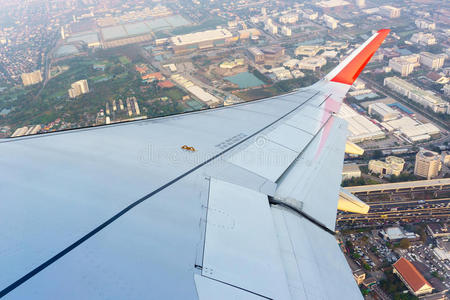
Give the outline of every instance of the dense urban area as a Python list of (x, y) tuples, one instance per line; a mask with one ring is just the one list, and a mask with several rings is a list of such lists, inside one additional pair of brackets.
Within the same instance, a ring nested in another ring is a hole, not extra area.
[(359, 154), (346, 154), (342, 175), (344, 190), (366, 202), (371, 207), (367, 214), (337, 212), (336, 237), (365, 299), (448, 299), (450, 287), (450, 135), (450, 2), (439, 0), (388, 0), (258, 1), (175, 1), (108, 1), (86, 0), (12, 2), (0, 0), (0, 139), (137, 120), (218, 107), (279, 95), (310, 85), (322, 77), (380, 28), (390, 28), (391, 32), (352, 87), (339, 113), (348, 123), (349, 132), (348, 141)]

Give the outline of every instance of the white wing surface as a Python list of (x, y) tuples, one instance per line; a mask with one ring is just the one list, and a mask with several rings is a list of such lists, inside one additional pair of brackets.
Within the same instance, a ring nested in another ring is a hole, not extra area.
[[(358, 299), (361, 295), (333, 236), (346, 135), (346, 123), (335, 115), (349, 87), (387, 35), (387, 30), (381, 30), (359, 48), (324, 79), (312, 86), (286, 95), (217, 109), (116, 125), (3, 140), (0, 145), (0, 297), (10, 299)], [(183, 145), (194, 147), (196, 151), (182, 150)]]

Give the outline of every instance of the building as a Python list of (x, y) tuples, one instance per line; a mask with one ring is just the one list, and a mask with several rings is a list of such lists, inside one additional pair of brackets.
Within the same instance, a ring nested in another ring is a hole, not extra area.
[(444, 64), (446, 58), (446, 54), (434, 54), (427, 52), (421, 52), (420, 55), (420, 63), (425, 66), (434, 70), (436, 70), (442, 68)]
[(404, 159), (397, 157), (393, 156), (390, 156), (386, 157), (385, 162), (377, 160), (370, 160), (368, 166), (370, 172), (383, 175), (392, 175), (399, 176), (403, 170), (405, 162)]
[(283, 47), (273, 46), (268, 46), (270, 47), (265, 47), (260, 50), (264, 53), (264, 59), (267, 60), (275, 60), (279, 59), (283, 56), (285, 55), (285, 50)]
[(386, 130), (390, 132), (395, 130), (400, 132), (406, 139), (412, 143), (431, 139), (432, 136), (436, 137), (441, 133), (438, 127), (431, 123), (420, 123), (416, 120), (411, 118), (408, 116), (403, 116), (397, 119), (380, 123)]
[(417, 19), (419, 20), (415, 20), (415, 24), (419, 29), (434, 30), (436, 28), (436, 24), (433, 22), (428, 21), (421, 19)]
[(384, 79), (384, 85), (387, 86), (398, 93), (425, 107), (431, 108), (433, 112), (438, 113), (447, 113), (448, 107), (448, 103), (437, 96), (433, 92), (426, 90), (424, 90), (404, 80), (397, 77), (389, 77)]
[(87, 80), (80, 80), (78, 81), (73, 83), (68, 91), (70, 99), (71, 98), (75, 98), (83, 94), (89, 93), (89, 89), (88, 85)]
[(439, 154), (435, 152), (423, 149), (422, 149), (417, 153), (416, 157), (414, 173), (415, 175), (423, 177), (429, 179), (436, 177), (439, 173), (441, 169), (441, 158)]
[(279, 17), (279, 22), (283, 24), (295, 24), (298, 20), (298, 14), (286, 14)]
[(232, 69), (239, 66), (243, 66), (245, 63), (244, 59), (242, 58), (237, 58), (232, 61), (225, 61), (220, 64), (219, 67), (223, 69)]
[(366, 5), (366, 4), (365, 0), (355, 0), (355, 4), (360, 8), (364, 8)]
[(433, 34), (429, 33), (426, 33), (421, 32), (417, 33), (414, 33), (411, 38), (410, 41), (417, 44), (425, 46), (433, 45), (436, 44), (436, 40)]
[(446, 84), (443, 89), (444, 90), (444, 94), (448, 96), (450, 95), (450, 84)]
[(355, 90), (364, 90), (366, 87), (366, 85), (364, 81), (358, 78), (359, 79), (356, 79), (351, 88)]
[(41, 129), (41, 125), (34, 125), (32, 126), (27, 126), (21, 127), (15, 130), (11, 137), (17, 137), (26, 135), (30, 135), (38, 133)]
[(393, 264), (393, 273), (397, 275), (407, 287), (412, 294), (416, 296), (432, 293), (433, 289), (431, 285), (423, 276), (412, 263), (402, 256), (397, 262)]
[(367, 289), (372, 289), (372, 287), (376, 286), (377, 282), (376, 278), (372, 277), (368, 277), (370, 278), (366, 278), (363, 282), (363, 287)]
[(301, 60), (295, 59), (290, 59), (288, 60), (283, 63), (283, 67), (290, 69), (295, 69), (298, 65), (300, 61)]
[(281, 33), (286, 36), (290, 36), (292, 35), (292, 31), (289, 27), (285, 26), (284, 25), (281, 29)]
[(252, 47), (248, 49), (248, 51), (250, 56), (256, 64), (264, 63), (264, 53), (259, 49), (255, 47)]
[(362, 284), (366, 277), (366, 275), (364, 271), (360, 269), (356, 269), (358, 270), (353, 271), (353, 276), (355, 280), (358, 285)]
[(278, 32), (278, 28), (273, 22), (270, 18), (266, 20), (265, 23), (264, 29), (270, 33), (273, 34), (277, 34)]
[(290, 71), (287, 69), (283, 67), (278, 67), (276, 68), (272, 68), (271, 71), (275, 76), (277, 80), (283, 80), (292, 79), (292, 75)]
[(381, 6), (379, 12), (383, 15), (390, 18), (396, 18), (400, 17), (401, 12), (401, 8), (397, 8), (392, 6), (387, 5), (385, 6)]
[(23, 73), (21, 76), (22, 81), (24, 86), (27, 86), (36, 84), (43, 81), (43, 79), (40, 70), (36, 70), (36, 71), (29, 73)]
[(399, 114), (398, 112), (394, 110), (390, 107), (383, 103), (379, 102), (378, 103), (374, 103), (369, 105), (368, 107), (368, 111), (369, 115), (374, 116), (381, 120), (382, 122), (392, 120), (398, 118)]
[(347, 180), (353, 178), (357, 178), (361, 177), (361, 171), (358, 165), (356, 164), (345, 164), (343, 165), (342, 176), (342, 180)]
[(330, 16), (326, 15), (323, 15), (323, 19), (325, 23), (325, 25), (329, 28), (333, 30), (337, 28), (339, 21)]
[(201, 49), (211, 48), (217, 46), (225, 46), (235, 41), (238, 37), (234, 38), (230, 31), (226, 29), (216, 29), (212, 30), (209, 30), (171, 37), (169, 41), (175, 54), (195, 51)]
[(433, 238), (437, 238), (444, 237), (449, 238), (450, 236), (450, 231), (448, 228), (448, 224), (440, 225), (442, 224), (436, 223), (431, 223), (427, 225), (426, 228), (428, 232)]
[(414, 71), (414, 68), (420, 66), (419, 59), (420, 61), (420, 56), (417, 54), (414, 54), (406, 56), (395, 57), (389, 60), (389, 66), (393, 70), (401, 74), (401, 76), (407, 76)]
[(304, 11), (303, 9), (303, 18), (307, 19), (308, 20), (313, 21), (317, 19), (318, 17), (318, 12), (314, 12), (314, 11), (309, 9), (305, 9)]
[(348, 140), (354, 143), (358, 143), (367, 140), (371, 140), (380, 139), (385, 137), (385, 133), (376, 125), (367, 118), (357, 112), (351, 108), (347, 104), (343, 103), (339, 112), (338, 117), (345, 119), (348, 123), (348, 129), (350, 133)]
[(300, 55), (304, 56), (308, 56), (313, 57), (311, 56), (316, 56), (319, 51), (323, 49), (323, 47), (314, 45), (313, 46), (309, 46), (309, 45), (307, 46), (298, 46), (295, 51), (295, 55), (297, 56)]
[(306, 57), (301, 60), (300, 61), (298, 64), (298, 68), (301, 69), (303, 69), (315, 71), (326, 65), (327, 61), (324, 57), (318, 56), (320, 57)]
[(379, 236), (385, 240), (391, 242), (396, 242), (394, 243), (401, 241), (402, 239), (415, 240), (416, 240), (421, 237), (412, 232), (408, 232), (402, 229), (401, 227), (397, 226), (393, 226), (379, 231)]

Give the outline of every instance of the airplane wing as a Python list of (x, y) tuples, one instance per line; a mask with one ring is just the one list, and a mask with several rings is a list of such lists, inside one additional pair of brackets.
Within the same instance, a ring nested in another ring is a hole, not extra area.
[(0, 145), (0, 298), (19, 299), (360, 299), (361, 295), (334, 236), (336, 212), (347, 130), (345, 121), (335, 116), (350, 86), (387, 35), (389, 30), (380, 30), (362, 45), (322, 80), (312, 86), (286, 95), (210, 110), (121, 124), (3, 140)]

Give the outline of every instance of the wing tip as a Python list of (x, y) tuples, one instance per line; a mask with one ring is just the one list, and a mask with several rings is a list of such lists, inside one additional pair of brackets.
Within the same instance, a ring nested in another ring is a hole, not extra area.
[[(371, 41), (367, 45), (363, 46), (354, 51), (357, 53), (349, 62), (345, 62), (345, 61), (336, 67), (337, 71), (330, 81), (341, 83), (349, 85), (352, 85), (356, 79), (378, 49), (390, 31), (390, 29), (381, 29), (376, 33)], [(334, 71), (334, 69), (330, 74)]]

